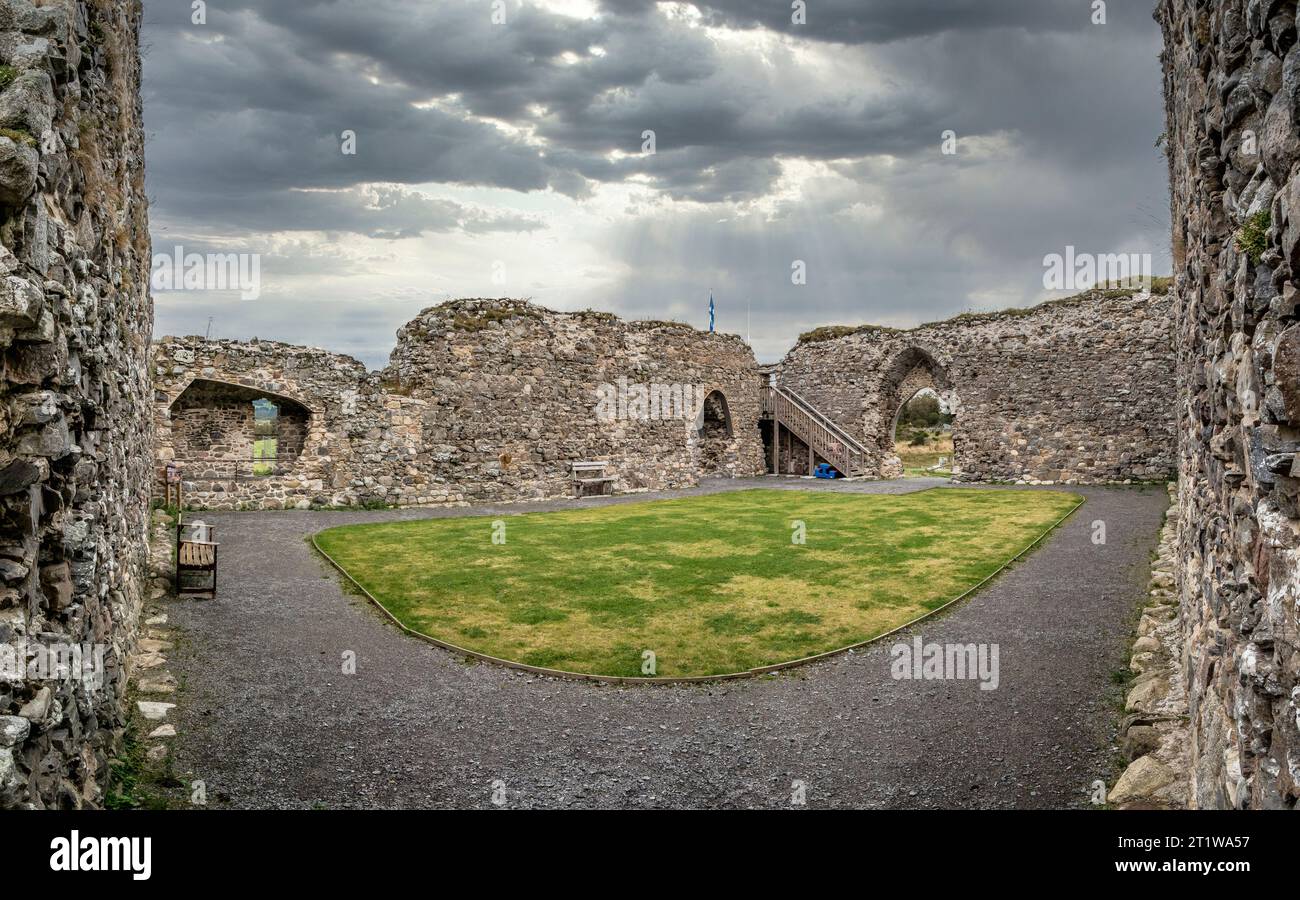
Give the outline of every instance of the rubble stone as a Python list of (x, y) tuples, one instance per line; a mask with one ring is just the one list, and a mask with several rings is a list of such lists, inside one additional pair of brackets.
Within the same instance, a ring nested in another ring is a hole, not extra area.
[(1175, 470), (1174, 359), (1172, 340), (1173, 298), (1159, 294), (1100, 290), (1022, 310), (966, 315), (904, 331), (884, 327), (822, 328), (804, 335), (780, 364), (778, 379), (854, 435), (872, 453), (867, 468), (879, 478), (902, 475), (902, 465), (894, 451), (894, 424), (899, 407), (921, 388), (932, 388), (956, 416), (952, 429), (955, 476), (966, 481), (1018, 481), (1030, 484), (1165, 481)]
[[(1294, 459), (1300, 447), (1300, 337), (1296, 284), (1300, 264), (1300, 48), (1295, 45), (1294, 4), (1232, 0), (1160, 0), (1155, 13), (1166, 38), (1163, 59), (1174, 239), (1178, 389), (1180, 509), (1176, 572), (1185, 687), (1189, 714), (1190, 804), (1199, 807), (1296, 808), (1300, 792), (1300, 540), (1300, 482)], [(1274, 194), (1257, 212), (1265, 216), (1264, 246), (1249, 253), (1242, 236), (1252, 210), (1225, 208), (1221, 187), (1228, 179), (1227, 148), (1245, 148), (1256, 136)], [(1256, 108), (1267, 108), (1263, 134), (1252, 133), (1252, 117), (1230, 115), (1219, 87), (1232, 77), (1251, 84)]]
[(67, 654), (74, 647), (97, 668), (89, 679), (84, 672), (32, 671), (0, 690), (0, 807), (71, 808), (101, 805), (111, 757), (124, 726), (125, 661), (134, 639), (146, 554), (144, 538), (149, 487), (151, 426), (148, 345), (153, 319), (148, 287), (151, 258), (145, 200), (138, 55), (140, 2), (32, 4), (26, 0), (0, 1), (0, 62), (17, 70), (0, 94), (0, 218), (0, 372), (0, 541), (6, 610), (0, 638)]

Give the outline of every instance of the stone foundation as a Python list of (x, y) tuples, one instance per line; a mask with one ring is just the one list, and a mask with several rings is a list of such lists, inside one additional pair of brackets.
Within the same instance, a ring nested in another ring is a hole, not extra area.
[(1160, 541), (1128, 666), (1135, 676), (1125, 698), (1125, 717), (1121, 727), (1120, 749), (1129, 764), (1108, 795), (1108, 802), (1122, 808), (1185, 808), (1189, 800), (1189, 736), (1182, 633), (1175, 588), (1175, 571), (1177, 563), (1178, 505), (1175, 492), (1160, 537)]

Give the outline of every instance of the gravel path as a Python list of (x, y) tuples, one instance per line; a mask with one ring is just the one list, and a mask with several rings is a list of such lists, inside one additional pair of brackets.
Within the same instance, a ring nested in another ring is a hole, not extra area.
[[(492, 807), (494, 786), (507, 807), (787, 807), (795, 780), (804, 782), (808, 807), (1060, 807), (1085, 805), (1088, 784), (1109, 774), (1117, 695), (1109, 674), (1125, 664), (1132, 622), (1168, 498), (1163, 488), (1072, 488), (1089, 500), (1050, 538), (973, 597), (897, 639), (1000, 645), (1000, 686), (984, 692), (975, 681), (892, 680), (890, 641), (775, 676), (703, 686), (623, 687), (550, 679), (466, 660), (402, 634), (365, 600), (342, 592), (336, 573), (313, 552), (305, 536), (324, 527), (352, 522), (506, 513), (575, 506), (574, 501), (468, 509), (204, 514), (218, 529), (222, 557), (219, 600), (169, 601), (166, 609), (180, 642), (167, 664), (181, 681), (173, 751), (177, 773), (206, 783), (210, 805), (259, 808), (340, 807)], [(940, 483), (932, 481), (837, 483), (756, 479), (710, 482), (674, 497), (752, 486), (896, 494)], [(1108, 543), (1093, 545), (1091, 522), (1106, 521)], [(356, 652), (357, 674), (340, 674), (343, 652)], [(582, 503), (645, 500), (643, 495)]]

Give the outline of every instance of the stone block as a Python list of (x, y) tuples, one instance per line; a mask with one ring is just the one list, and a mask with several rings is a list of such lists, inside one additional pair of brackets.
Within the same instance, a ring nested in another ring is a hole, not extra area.
[(19, 276), (9, 275), (0, 280), (0, 324), (13, 328), (30, 328), (38, 323), (44, 305), (44, 294), (39, 286)]
[(0, 205), (20, 208), (32, 195), (36, 186), (39, 161), (39, 155), (34, 147), (6, 136), (0, 136)]
[(1107, 800), (1109, 804), (1122, 804), (1144, 799), (1154, 799), (1160, 790), (1173, 783), (1176, 776), (1170, 768), (1149, 755), (1140, 757), (1128, 766), (1108, 795)]

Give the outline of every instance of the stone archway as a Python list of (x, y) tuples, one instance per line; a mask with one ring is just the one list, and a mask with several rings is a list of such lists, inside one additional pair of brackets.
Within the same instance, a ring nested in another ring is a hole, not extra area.
[[(894, 447), (899, 419), (907, 403), (923, 391), (933, 392), (939, 399), (940, 407), (955, 417), (959, 416), (960, 402), (953, 388), (947, 367), (940, 363), (933, 352), (920, 346), (911, 346), (898, 353), (883, 369), (875, 411), (880, 426), (876, 431), (881, 463), (879, 475), (883, 478), (895, 478), (904, 475), (904, 467)], [(953, 447), (952, 471), (955, 475), (959, 470), (959, 436), (956, 417), (952, 423)]]
[(168, 406), (173, 457), (183, 470), (187, 467), (202, 472), (211, 471), (215, 477), (256, 477), (282, 473), (293, 465), (302, 454), (310, 431), (312, 412), (305, 404), (288, 396), (251, 386), (204, 378), (195, 378)]
[(728, 401), (720, 390), (714, 389), (706, 394), (700, 408), (696, 424), (697, 436), (696, 440), (698, 467), (701, 474), (726, 474), (733, 463), (734, 430)]

